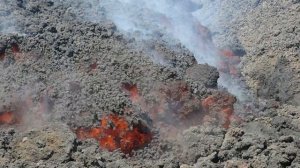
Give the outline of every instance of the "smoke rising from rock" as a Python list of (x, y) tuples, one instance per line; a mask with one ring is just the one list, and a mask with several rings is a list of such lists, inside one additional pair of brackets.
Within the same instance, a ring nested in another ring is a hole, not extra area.
[(120, 30), (130, 34), (131, 35), (138, 35), (143, 39), (147, 39), (153, 37), (159, 32), (164, 32), (170, 39), (170, 41), (176, 40), (186, 46), (189, 50), (193, 52), (198, 63), (207, 63), (211, 65), (216, 66), (218, 62), (218, 53), (210, 38), (210, 35), (208, 29), (202, 25), (202, 21), (208, 25), (210, 22), (210, 17), (199, 17), (199, 10), (201, 10), (201, 5), (198, 4), (189, 0), (165, 0), (157, 1), (135, 0), (115, 0), (111, 1), (89, 1), (91, 8), (87, 8), (85, 12), (88, 19), (92, 21), (99, 21), (100, 17), (98, 12), (100, 8), (104, 8), (106, 12), (105, 15), (115, 23)]
[[(213, 41), (211, 33), (214, 29), (221, 29), (218, 26), (218, 22), (220, 10), (221, 1), (180, 0), (159, 0), (154, 1), (140, 0), (90, 0), (80, 4), (83, 8), (84, 17), (93, 22), (100, 22), (105, 16), (116, 24), (119, 30), (131, 37), (135, 37), (136, 40), (146, 40), (154, 38), (158, 36), (163, 36), (169, 43), (181, 43), (193, 53), (196, 59), (199, 64), (208, 64), (215, 67), (220, 67), (220, 63), (223, 59)], [(222, 76), (219, 81), (219, 85), (226, 88), (240, 100), (245, 100), (244, 90), (237, 83), (232, 82), (233, 79)], [(104, 10), (105, 12), (100, 12)]]

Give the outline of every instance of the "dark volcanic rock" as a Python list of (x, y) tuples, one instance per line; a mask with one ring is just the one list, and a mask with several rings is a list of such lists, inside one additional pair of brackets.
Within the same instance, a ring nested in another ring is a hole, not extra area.
[(197, 82), (198, 85), (204, 84), (205, 86), (206, 87), (213, 88), (217, 87), (217, 81), (219, 77), (219, 74), (216, 68), (214, 68), (208, 65), (201, 65), (197, 64), (199, 65), (195, 65), (187, 69), (185, 78), (186, 78), (187, 81)]
[(182, 153), (183, 163), (186, 163), (195, 162), (200, 158), (206, 157), (218, 151), (222, 144), (225, 132), (221, 129), (217, 128), (205, 127), (196, 128), (192, 127), (184, 132), (183, 139), (183, 144), (184, 148)]

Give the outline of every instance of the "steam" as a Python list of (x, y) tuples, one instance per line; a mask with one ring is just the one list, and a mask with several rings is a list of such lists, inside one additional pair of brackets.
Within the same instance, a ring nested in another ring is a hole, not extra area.
[[(138, 40), (148, 40), (157, 36), (158, 32), (163, 33), (169, 43), (179, 42), (191, 51), (199, 64), (205, 64), (205, 63), (218, 68), (223, 58), (220, 56), (219, 51), (214, 44), (209, 30), (205, 27), (209, 27), (210, 30), (221, 29), (218, 25), (218, 20), (222, 19), (219, 15), (221, 8), (221, 1), (185, 0), (155, 0), (153, 1), (145, 0), (89, 0), (82, 3), (84, 16), (90, 21), (95, 22), (99, 22), (104, 18), (103, 15), (114, 22), (117, 26), (119, 30), (131, 37), (134, 37)], [(222, 74), (218, 82), (221, 87), (226, 89), (231, 93), (237, 97), (240, 101), (244, 101), (249, 98), (244, 88), (240, 86), (241, 81), (237, 81), (229, 75), (225, 74)], [(161, 62), (157, 57), (155, 57), (156, 62)]]
[(14, 21), (12, 20), (3, 20), (5, 21), (0, 21), (0, 33), (7, 34), (11, 33), (15, 33), (16, 31), (16, 29), (14, 25)]
[(16, 24), (12, 11), (13, 13), (13, 11), (8, 4), (8, 2), (4, 0), (1, 0), (0, 3), (0, 34), (3, 34), (16, 33), (16, 29), (15, 22)]
[(117, 0), (107, 1), (109, 0), (100, 1), (94, 0), (96, 1), (89, 1), (91, 8), (87, 8), (85, 12), (87, 17), (91, 21), (98, 22), (100, 17), (98, 16), (100, 9), (105, 9), (106, 16), (114, 22), (120, 30), (127, 33), (132, 36), (137, 35), (143, 39), (148, 39), (154, 37), (157, 32), (164, 32), (169, 37), (171, 41), (177, 40), (184, 45), (195, 54), (195, 57), (198, 63), (207, 63), (213, 66), (216, 66), (219, 60), (217, 52), (215, 47), (212, 43), (210, 37), (208, 37), (208, 31), (205, 27), (201, 25), (203, 18), (203, 23), (210, 23), (210, 18), (198, 17), (202, 6), (189, 0), (162, 0), (158, 1), (138, 0)]
[[(139, 41), (155, 40), (159, 36), (172, 45), (180, 43), (193, 53), (195, 58), (199, 64), (208, 64), (215, 67), (220, 68), (220, 63), (224, 62), (224, 57), (220, 55), (220, 52), (213, 42), (212, 36), (209, 32), (224, 32), (220, 25), (219, 20), (227, 20), (230, 13), (227, 14), (222, 7), (223, 4), (221, 0), (155, 0), (151, 1), (147, 0), (88, 0), (84, 1), (64, 0), (53, 0), (72, 6), (68, 8), (86, 20), (97, 23), (101, 22), (107, 19), (113, 21), (121, 32), (129, 37), (133, 37)], [(221, 73), (218, 83), (220, 87), (225, 88), (234, 95), (241, 101), (247, 101), (253, 98), (249, 95), (249, 91), (245, 89), (241, 81), (225, 73)], [(168, 64), (161, 56), (150, 48), (149, 53), (152, 60), (156, 63), (164, 65)]]

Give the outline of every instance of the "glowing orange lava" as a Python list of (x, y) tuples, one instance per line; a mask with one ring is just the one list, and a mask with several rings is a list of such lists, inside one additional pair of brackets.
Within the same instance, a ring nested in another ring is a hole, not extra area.
[(22, 127), (22, 129), (30, 126), (34, 123), (31, 122), (34, 121), (35, 126), (42, 123), (44, 120), (45, 114), (49, 112), (52, 108), (52, 103), (47, 97), (47, 95), (42, 95), (39, 102), (35, 103), (34, 103), (32, 98), (31, 96), (27, 96), (23, 98), (18, 100), (14, 99), (14, 101), (10, 102), (9, 105), (4, 105), (0, 107), (0, 125), (11, 125), (18, 128)]
[(76, 134), (78, 138), (83, 140), (88, 138), (92, 138), (96, 139), (99, 143), (100, 147), (108, 150), (109, 151), (113, 151), (120, 148), (123, 153), (130, 154), (133, 150), (144, 147), (146, 145), (151, 141), (152, 135), (148, 128), (142, 125), (133, 125), (132, 130), (125, 118), (112, 114), (102, 118), (99, 127), (89, 128), (80, 128), (76, 130)]
[(144, 100), (138, 91), (136, 84), (127, 84), (122, 86), (130, 93), (130, 98), (134, 104), (140, 107), (145, 111), (147, 111), (154, 124), (159, 127), (163, 124), (163, 130), (171, 128), (185, 128), (202, 123), (205, 117), (210, 117), (219, 119), (219, 124), (223, 124), (223, 127), (228, 128), (230, 124), (234, 111), (233, 105), (236, 101), (234, 97), (228, 94), (221, 92), (217, 94), (212, 95), (202, 100), (199, 99), (194, 96), (186, 83), (182, 81), (177, 81), (167, 84), (158, 85), (159, 87), (155, 90), (150, 95), (156, 99), (154, 103), (150, 104)]
[(6, 112), (1, 112), (0, 115), (0, 125), (4, 124), (8, 124), (8, 125), (17, 123), (21, 120), (16, 116), (16, 114), (10, 111)]

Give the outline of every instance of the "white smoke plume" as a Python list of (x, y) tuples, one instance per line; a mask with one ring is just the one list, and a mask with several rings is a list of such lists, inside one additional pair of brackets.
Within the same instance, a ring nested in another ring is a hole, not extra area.
[[(166, 36), (170, 38), (170, 42), (176, 41), (181, 43), (193, 53), (198, 63), (201, 64), (206, 63), (212, 66), (219, 68), (223, 58), (218, 49), (214, 44), (210, 32), (216, 30), (220, 29), (218, 22), (220, 19), (221, 1), (219, 0), (212, 1), (208, 0), (155, 0), (151, 1), (147, 0), (89, 0), (84, 3), (84, 13), (87, 19), (93, 22), (98, 22), (103, 19), (101, 11), (105, 10), (105, 16), (117, 25), (118, 29), (131, 36), (142, 38), (144, 40), (150, 39), (155, 36), (158, 32), (163, 32)], [(221, 87), (226, 89), (241, 101), (245, 101), (252, 97), (248, 95), (248, 91), (241, 87), (239, 81), (226, 74), (222, 74), (218, 82)], [(206, 27), (209, 27), (210, 31), (209, 31)]]
[[(201, 5), (198, 4), (190, 0), (154, 0), (156, 1), (140, 0), (91, 0), (86, 3), (90, 3), (90, 7), (85, 12), (88, 19), (95, 22), (99, 21), (99, 9), (105, 9), (106, 16), (114, 22), (120, 30), (132, 34), (139, 34), (144, 39), (151, 38), (157, 31), (164, 32), (174, 39), (172, 40), (177, 40), (184, 45), (191, 51), (193, 52), (198, 63), (207, 63), (211, 65), (216, 66), (218, 62), (218, 54), (216, 49), (207, 33), (208, 31), (202, 24), (210, 24), (210, 14), (205, 11), (205, 14), (201, 15)], [(208, 17), (201, 17), (206, 16)]]
[[(117, 26), (119, 30), (130, 36), (140, 39), (145, 40), (153, 38), (159, 32), (163, 32), (170, 40), (170, 42), (180, 42), (193, 53), (198, 63), (202, 64), (206, 63), (210, 65), (219, 68), (222, 57), (218, 49), (214, 44), (210, 32), (206, 27), (210, 29), (219, 29), (218, 20), (223, 18), (219, 17), (221, 2), (221, 0), (209, 1), (211, 0), (155, 0), (151, 1), (147, 0), (88, 0), (80, 3), (82, 13), (87, 20), (94, 22), (99, 22), (103, 20), (103, 15), (114, 22)], [(239, 86), (239, 82), (234, 82), (232, 78), (221, 74), (219, 81), (219, 85), (226, 89), (242, 101), (248, 98), (243, 89)]]

